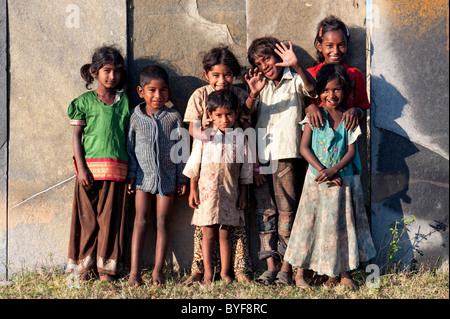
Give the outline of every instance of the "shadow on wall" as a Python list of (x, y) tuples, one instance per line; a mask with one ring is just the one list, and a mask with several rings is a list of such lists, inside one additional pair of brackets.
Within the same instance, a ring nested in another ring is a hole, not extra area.
[[(412, 204), (412, 198), (408, 195), (410, 180), (410, 171), (405, 159), (420, 151), (408, 138), (408, 134), (394, 121), (401, 117), (403, 109), (408, 102), (404, 96), (390, 83), (382, 76), (371, 76), (371, 97), (373, 126), (378, 131), (371, 134), (379, 137), (372, 140), (372, 149), (375, 149), (372, 163), (371, 200), (374, 205), (381, 204), (385, 209), (375, 213), (384, 215), (378, 217), (383, 221), (383, 225), (377, 224), (377, 233), (375, 241), (378, 251), (376, 262), (381, 265), (387, 262), (386, 258), (389, 253), (389, 243), (393, 241), (391, 226), (394, 222), (399, 222), (398, 229), (402, 229), (406, 226), (402, 218), (411, 218), (403, 213), (403, 204)], [(403, 248), (393, 257), (397, 260), (401, 260), (407, 264), (413, 259), (413, 251), (418, 247), (414, 247), (414, 237), (404, 231), (403, 238), (398, 239), (405, 244), (399, 245)], [(388, 127), (388, 130), (383, 127)], [(386, 213), (393, 212), (393, 214)]]

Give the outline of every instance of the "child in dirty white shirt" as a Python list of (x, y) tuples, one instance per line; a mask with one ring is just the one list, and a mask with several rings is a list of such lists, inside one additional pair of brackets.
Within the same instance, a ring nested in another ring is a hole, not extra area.
[(241, 129), (233, 129), (240, 112), (238, 100), (235, 94), (229, 90), (219, 90), (209, 94), (207, 102), (209, 115), (213, 120), (215, 133), (210, 141), (202, 143), (196, 143), (183, 172), (191, 180), (189, 201), (189, 205), (195, 209), (192, 221), (195, 226), (201, 226), (203, 230), (202, 249), (204, 269), (204, 283), (211, 284), (214, 275), (213, 268), (213, 247), (215, 239), (219, 235), (221, 270), (220, 274), (222, 279), (228, 283), (232, 282), (230, 275), (231, 253), (230, 226), (245, 226), (244, 210), (247, 204), (247, 185), (252, 183), (253, 175), (252, 170), (253, 166), (247, 157), (245, 137)]

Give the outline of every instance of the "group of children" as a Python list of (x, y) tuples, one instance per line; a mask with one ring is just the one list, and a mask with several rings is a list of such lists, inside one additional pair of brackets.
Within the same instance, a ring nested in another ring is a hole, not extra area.
[[(175, 196), (184, 194), (189, 183), (189, 206), (194, 209), (192, 224), (196, 226), (194, 234), (194, 253), (190, 276), (185, 283), (200, 281), (210, 285), (217, 270), (224, 281), (248, 281), (252, 269), (245, 228), (248, 184), (251, 184), (256, 204), (256, 220), (260, 241), (259, 258), (266, 261), (267, 268), (257, 280), (263, 284), (293, 284), (293, 267), (296, 267), (295, 284), (302, 289), (311, 287), (305, 275), (307, 270), (314, 271), (314, 284), (339, 282), (353, 289), (357, 287), (349, 272), (376, 255), (366, 215), (360, 177), (361, 166), (356, 141), (361, 132), (358, 123), (365, 109), (369, 109), (364, 77), (359, 70), (343, 62), (348, 48), (349, 30), (338, 18), (330, 16), (319, 23), (315, 40), (319, 65), (306, 71), (298, 61), (291, 43), (285, 44), (272, 37), (256, 38), (248, 49), (248, 60), (252, 67), (245, 76), (249, 92), (233, 85), (233, 80), (242, 73), (240, 63), (227, 47), (212, 48), (202, 60), (205, 77), (209, 83), (195, 91), (189, 100), (183, 120), (179, 112), (166, 106), (169, 98), (168, 73), (160, 66), (151, 65), (141, 72), (137, 92), (145, 100), (130, 111), (127, 95), (119, 91), (126, 81), (123, 58), (114, 47), (103, 47), (95, 52), (91, 62), (80, 69), (89, 89), (95, 78), (98, 84), (96, 90), (85, 93), (70, 103), (68, 114), (74, 127), (73, 138), (74, 162), (77, 173), (69, 245), (68, 271), (78, 271), (84, 281), (98, 275), (101, 280), (112, 281), (123, 263), (126, 242), (125, 207), (127, 194), (135, 194), (135, 214), (131, 244), (131, 264), (129, 285), (141, 286), (140, 263), (147, 229), (151, 220), (152, 201), (156, 200), (156, 232), (155, 267), (152, 275), (153, 285), (164, 285), (163, 268), (169, 240), (170, 216)], [(175, 161), (174, 146), (180, 139), (183, 122), (189, 123), (189, 132), (193, 139), (192, 151), (187, 162)], [(252, 127), (257, 135), (246, 134)]]

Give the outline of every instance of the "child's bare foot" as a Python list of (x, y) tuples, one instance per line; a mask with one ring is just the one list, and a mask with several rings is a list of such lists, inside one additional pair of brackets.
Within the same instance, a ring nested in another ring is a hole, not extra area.
[(325, 283), (326, 286), (332, 287), (336, 286), (339, 282), (339, 278), (338, 276), (336, 277), (329, 277), (327, 281)]
[(162, 271), (153, 271), (152, 277), (153, 281), (153, 285), (156, 286), (164, 286), (165, 284), (165, 278)]
[(241, 271), (236, 273), (235, 274), (235, 278), (236, 278), (238, 282), (247, 283), (251, 282), (250, 281), (249, 277), (243, 272)]
[(295, 284), (297, 288), (304, 289), (310, 289), (312, 288), (305, 279), (305, 270), (303, 269), (298, 269), (297, 272), (295, 279)]
[(222, 280), (226, 282), (227, 284), (231, 284), (233, 281), (233, 279), (227, 274), (221, 274), (221, 276)]
[(341, 278), (340, 283), (346, 287), (347, 288), (351, 290), (357, 290), (358, 288), (358, 286), (353, 280), (348, 272), (344, 272), (346, 273), (341, 274)]
[(113, 277), (111, 275), (107, 274), (105, 274), (101, 273), (100, 275), (99, 273), (99, 277), (101, 281), (108, 282), (113, 282), (115, 281)]
[(212, 284), (213, 280), (213, 273), (209, 274), (210, 273), (205, 272), (203, 277), (202, 284), (208, 285), (208, 286)]
[(80, 282), (82, 282), (83, 283), (96, 278), (94, 271), (91, 269), (84, 272), (80, 275)]
[(140, 275), (141, 274), (135, 273), (130, 273), (130, 276), (128, 282), (128, 286), (133, 287), (138, 287), (142, 285), (143, 283), (142, 279)]
[(182, 284), (183, 285), (189, 286), (193, 284), (193, 282), (200, 282), (203, 276), (203, 274), (201, 273), (192, 273), (190, 277), (189, 275), (189, 278), (185, 280)]
[(312, 283), (312, 285), (318, 287), (316, 286), (321, 286), (326, 283), (326, 282), (328, 278), (326, 275), (314, 275)]
[(206, 277), (204, 276), (202, 281), (200, 282), (203, 284), (209, 286), (212, 284), (212, 278)]

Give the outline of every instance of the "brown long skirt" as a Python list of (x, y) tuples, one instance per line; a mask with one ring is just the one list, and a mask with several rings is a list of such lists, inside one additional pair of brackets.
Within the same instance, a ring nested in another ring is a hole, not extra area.
[(126, 190), (124, 182), (110, 181), (95, 181), (90, 187), (86, 188), (79, 184), (77, 179), (75, 186), (74, 198), (69, 243), (68, 262), (67, 271), (81, 274), (87, 271), (92, 270), (96, 271), (101, 274), (116, 275), (122, 266), (126, 241), (125, 209), (126, 201)]

